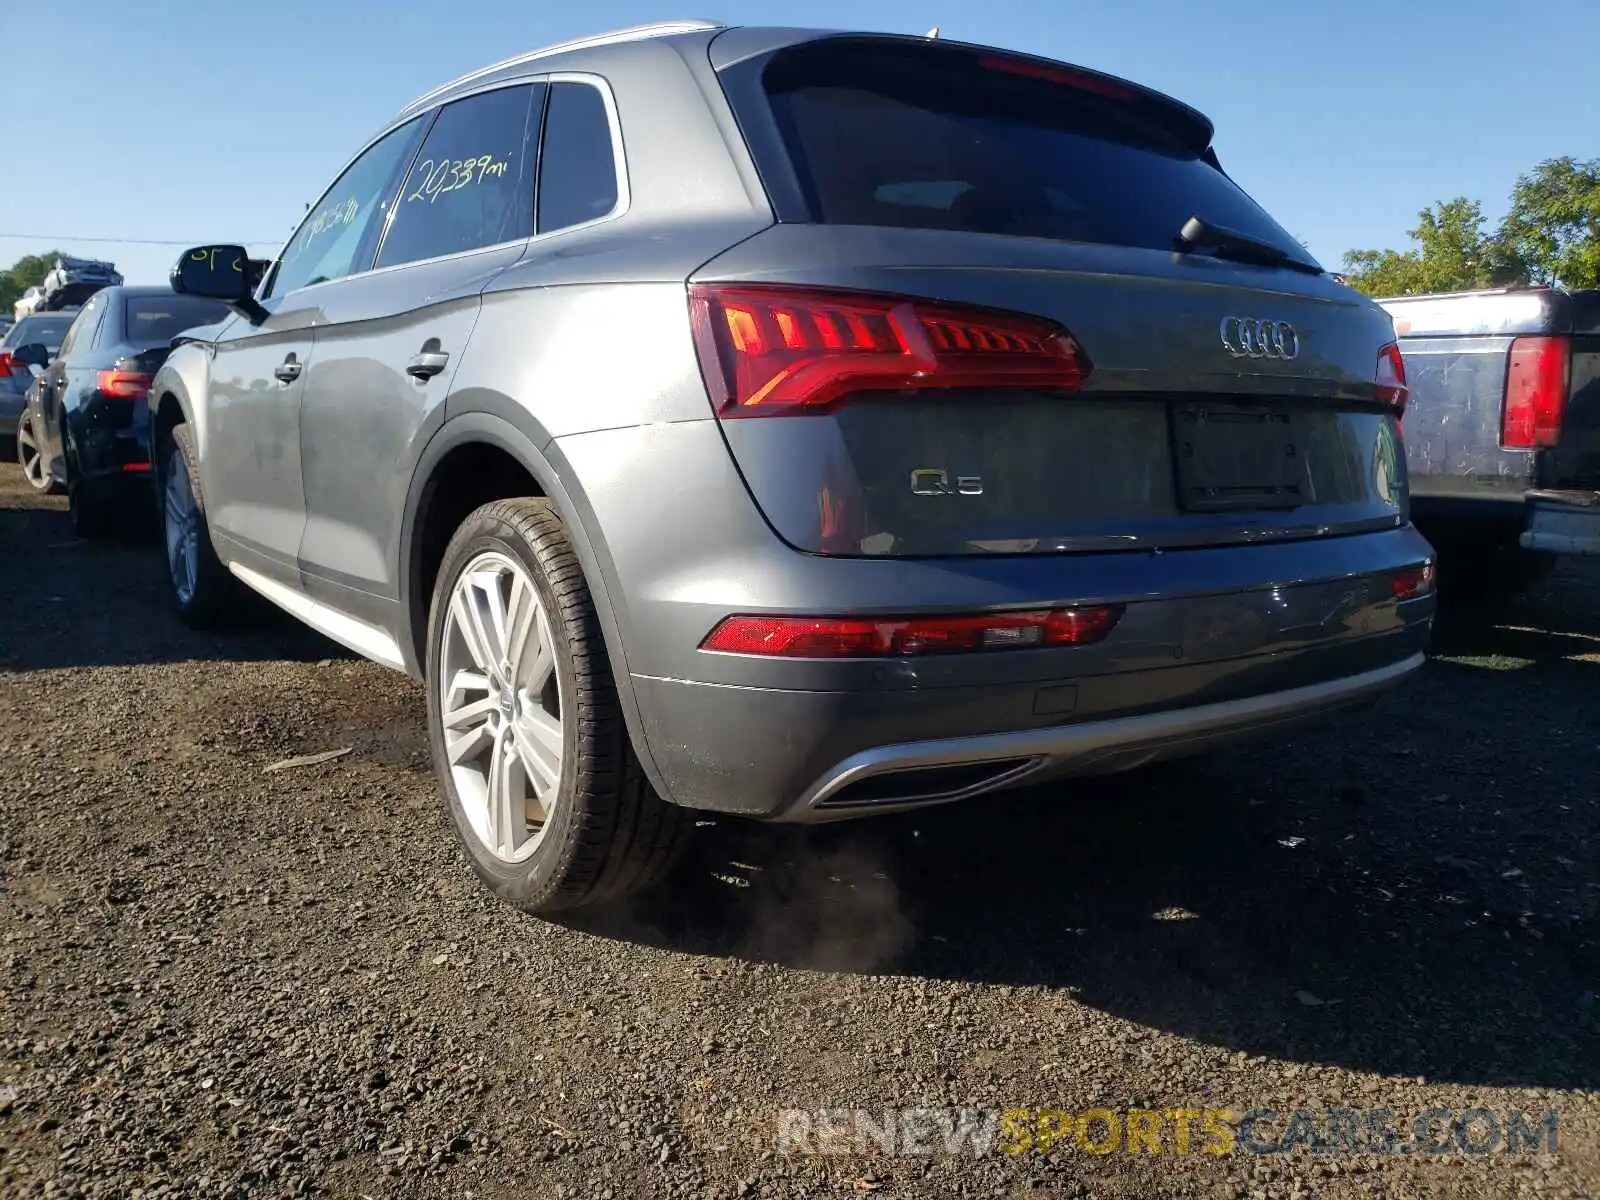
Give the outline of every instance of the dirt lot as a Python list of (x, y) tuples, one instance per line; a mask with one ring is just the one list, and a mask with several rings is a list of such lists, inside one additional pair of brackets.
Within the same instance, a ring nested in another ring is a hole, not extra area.
[[(487, 898), (458, 857), (427, 766), (419, 690), (282, 619), (219, 638), (186, 633), (164, 611), (156, 550), (138, 537), (107, 547), (73, 540), (59, 500), (34, 501), (9, 466), (0, 475), (0, 1196), (279, 1195), (545, 1197), (787, 1196), (1590, 1196), (1600, 1191), (1600, 574), (1565, 570), (1545, 593), (1496, 618), (1461, 615), (1440, 627), (1427, 677), (1374, 712), (1295, 741), (1150, 773), (814, 832), (707, 824), (672, 894), (560, 924), (526, 917)], [(1048, 1154), (806, 1155), (776, 1152), (780, 1109), (1273, 1109), (1316, 1108), (1393, 1108), (1403, 1123), (1426, 1108), (1558, 1111), (1555, 1155), (1187, 1154), (1086, 1154), (1069, 1136)], [(265, 773), (276, 760), (348, 747), (335, 762)]]

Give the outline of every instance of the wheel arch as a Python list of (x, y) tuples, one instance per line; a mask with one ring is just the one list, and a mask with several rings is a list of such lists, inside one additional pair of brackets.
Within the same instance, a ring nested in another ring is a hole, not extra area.
[[(527, 408), (497, 393), (479, 391), (450, 397), (446, 419), (424, 447), (413, 469), (401, 525), (398, 568), (400, 601), (398, 638), (408, 674), (423, 680), (429, 612), (439, 563), (429, 557), (443, 550), (437, 516), (449, 502), (447, 488), (467, 470), (480, 482), (485, 464), (513, 462), (533, 485), (532, 493), (549, 500), (571, 540), (593, 600), (628, 731), (645, 772), (660, 795), (667, 795), (662, 776), (653, 759), (628, 666), (626, 618), (615, 568), (582, 491), (552, 438)], [(497, 488), (480, 485), (474, 496), (478, 503), (509, 497), (488, 495)], [(442, 532), (446, 543), (458, 521)]]
[(158, 371), (149, 391), (150, 450), (153, 476), (158, 493), (164, 482), (161, 476), (164, 459), (163, 451), (175, 425), (188, 424), (194, 430), (196, 450), (203, 463), (206, 438), (203, 414), (193, 397), (192, 381), (203, 381), (206, 362), (204, 349), (197, 343), (187, 343), (175, 349)]

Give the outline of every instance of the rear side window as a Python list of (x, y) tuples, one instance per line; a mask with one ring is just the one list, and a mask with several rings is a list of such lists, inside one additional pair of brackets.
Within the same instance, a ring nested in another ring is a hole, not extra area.
[(57, 357), (64, 358), (77, 351), (85, 350), (92, 339), (93, 332), (99, 323), (104, 311), (105, 297), (98, 295), (89, 300), (87, 304), (81, 309), (66, 332), (56, 353)]
[(573, 81), (552, 84), (541, 149), (538, 207), (538, 228), (541, 234), (610, 216), (618, 205), (620, 193), (619, 178), (610, 122), (604, 98), (598, 88)]
[(528, 154), (530, 122), (537, 120), (545, 88), (524, 85), (487, 92), (452, 103), (442, 110), (400, 190), (393, 217), (378, 254), (378, 268), (476, 249), (530, 237), (533, 224), (533, 165)]
[(130, 296), (125, 299), (124, 338), (132, 345), (159, 345), (169, 343), (175, 336), (194, 327), (216, 323), (228, 316), (229, 311), (223, 303), (201, 297), (174, 294), (166, 296)]
[(1303, 259), (1304, 250), (1207, 158), (1208, 127), (1191, 111), (1115, 81), (1027, 60), (952, 47), (911, 47), (874, 40), (824, 39), (781, 52), (765, 68), (763, 88), (815, 222), (946, 230), (1168, 249), (1191, 215), (1266, 240)]

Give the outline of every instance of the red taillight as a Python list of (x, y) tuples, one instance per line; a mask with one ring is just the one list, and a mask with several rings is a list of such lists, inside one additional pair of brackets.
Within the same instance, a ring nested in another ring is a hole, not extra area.
[(1397, 572), (1391, 577), (1391, 585), (1394, 598), (1398, 600), (1409, 599), (1425, 595), (1432, 591), (1435, 583), (1435, 565), (1432, 561)]
[(744, 285), (692, 285), (691, 308), (697, 347), (712, 400), (723, 417), (817, 412), (856, 392), (973, 388), (1076, 392), (1092, 371), (1092, 365), (1071, 334), (1052, 322), (1030, 317), (876, 294)]
[(113, 369), (99, 371), (97, 375), (97, 390), (104, 396), (121, 399), (136, 399), (146, 396), (152, 379), (151, 374), (139, 373)]
[(15, 361), (9, 351), (0, 350), (0, 375), (10, 375), (15, 369)]
[(1124, 610), (1119, 604), (1087, 607), (957, 616), (850, 618), (739, 615), (726, 618), (707, 637), (700, 648), (720, 652), (796, 658), (871, 658), (1083, 645), (1098, 642), (1110, 633)]
[(1409, 394), (1404, 360), (1397, 343), (1390, 343), (1379, 351), (1375, 375), (1374, 392), (1376, 399), (1394, 408), (1398, 414), (1402, 414), (1407, 403)]
[(1501, 444), (1508, 448), (1554, 447), (1559, 439), (1568, 388), (1569, 370), (1569, 347), (1567, 338), (1560, 336), (1530, 336), (1515, 338), (1510, 347), (1502, 422)]

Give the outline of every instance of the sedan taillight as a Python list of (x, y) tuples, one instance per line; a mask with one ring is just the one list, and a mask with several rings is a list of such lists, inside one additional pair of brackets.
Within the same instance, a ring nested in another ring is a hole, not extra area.
[(104, 396), (119, 399), (139, 399), (147, 395), (152, 379), (150, 374), (113, 369), (98, 371), (97, 376), (97, 390)]

